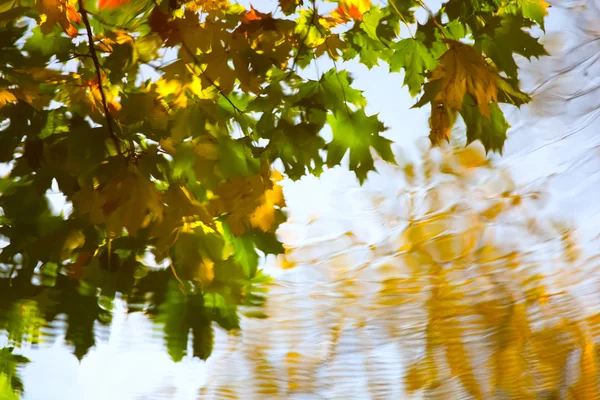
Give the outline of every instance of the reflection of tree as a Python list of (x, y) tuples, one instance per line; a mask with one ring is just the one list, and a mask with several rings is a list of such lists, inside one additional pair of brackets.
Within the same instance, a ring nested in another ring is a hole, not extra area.
[[(287, 270), (277, 286), (273, 287), (267, 310), (268, 320), (246, 322), (236, 349), (228, 351), (227, 377), (239, 376), (239, 380), (209, 378), (202, 397), (231, 398), (310, 398), (390, 398), (489, 399), (598, 399), (596, 340), (600, 334), (600, 314), (593, 314), (597, 292), (592, 275), (596, 261), (580, 255), (571, 231), (543, 215), (543, 195), (518, 189), (505, 171), (490, 167), (478, 147), (423, 154), (423, 165), (404, 167), (393, 179), (404, 179), (407, 188), (391, 202), (388, 194), (375, 194), (378, 218), (383, 222), (395, 221), (399, 229), (391, 229), (385, 241), (378, 243), (361, 243), (354, 232), (293, 248), (279, 265)], [(402, 216), (385, 206), (392, 203), (403, 203)]]
[[(571, 1), (559, 0), (552, 3), (554, 14), (568, 22), (568, 29), (560, 29), (546, 39), (546, 45), (552, 57), (546, 58), (540, 63), (534, 63), (534, 68), (526, 68), (526, 74), (536, 80), (532, 92), (533, 104), (537, 111), (547, 115), (564, 112), (566, 106), (571, 110), (576, 112), (578, 116), (587, 116), (590, 124), (590, 118), (596, 119), (599, 115), (600, 104), (597, 100), (600, 89), (600, 83), (597, 79), (600, 68), (600, 30), (597, 22), (600, 15), (600, 4), (596, 1)], [(559, 25), (565, 22), (559, 21)]]

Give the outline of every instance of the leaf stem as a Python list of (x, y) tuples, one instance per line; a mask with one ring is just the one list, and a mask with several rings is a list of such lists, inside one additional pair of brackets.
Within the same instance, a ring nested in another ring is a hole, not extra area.
[(311, 0), (313, 10), (308, 28), (306, 33), (302, 39), (298, 47), (297, 53), (293, 60), (288, 77), (295, 71), (296, 67), (302, 51), (304, 50), (305, 43), (310, 33), (311, 26), (314, 26), (320, 31), (315, 24), (315, 17), (318, 13), (316, 5), (315, 0)]
[(414, 40), (414, 36), (409, 25), (404, 17), (398, 9), (394, 3), (393, 0), (390, 0), (389, 2), (397, 13), (400, 18), (405, 25), (412, 39), (413, 38)]
[(102, 84), (102, 79), (101, 66), (94, 45), (94, 38), (88, 17), (88, 13), (84, 5), (84, 0), (78, 0), (79, 10), (81, 14), (83, 22), (85, 26), (89, 42), (90, 56), (93, 61), (96, 73), (98, 84), (98, 89), (100, 93), (102, 105), (103, 107), (109, 135), (115, 146), (118, 153), (121, 154), (120, 141), (116, 135), (113, 128), (112, 119), (107, 104), (106, 96)]
[(234, 110), (238, 112), (243, 116), (246, 113), (240, 109), (224, 92), (220, 86), (205, 73), (201, 66), (201, 62), (193, 51), (192, 51), (182, 39), (181, 44), (182, 46), (193, 59), (195, 64), (197, 65), (201, 72), (201, 76), (207, 80), (212, 86), (216, 88), (219, 93), (234, 109)]

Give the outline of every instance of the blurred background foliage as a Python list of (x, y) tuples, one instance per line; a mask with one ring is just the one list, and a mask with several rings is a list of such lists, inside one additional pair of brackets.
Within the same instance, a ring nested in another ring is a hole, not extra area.
[[(598, 395), (598, 291), (590, 285), (597, 273), (597, 256), (581, 250), (573, 225), (541, 215), (550, 194), (519, 186), (513, 174), (485, 156), (488, 150), (502, 151), (508, 125), (502, 113), (515, 112), (498, 103), (520, 106), (530, 98), (520, 91), (514, 53), (529, 58), (546, 54), (530, 27), (544, 28), (545, 1), (451, 1), (402, 40), (395, 36), (403, 23), (415, 27), (414, 10), (426, 6), (418, 1), (393, 1), (383, 7), (365, 2), (341, 1), (318, 20), (315, 3), (280, 1), (284, 15), (301, 9), (297, 24), (227, 2), (189, 2), (179, 8), (207, 11), (223, 29), (222, 50), (245, 50), (264, 71), (250, 77), (239, 59), (219, 65), (191, 22), (190, 15), (150, 2), (0, 2), (1, 55), (0, 108), (0, 162), (10, 162), (10, 174), (0, 180), (0, 234), (9, 241), (0, 254), (0, 327), (8, 345), (0, 350), (0, 396), (18, 400), (24, 388), (18, 371), (29, 362), (21, 351), (63, 338), (79, 360), (108, 335), (117, 308), (147, 314), (157, 325), (171, 360), (210, 359), (221, 327), (229, 332), (229, 342), (213, 357), (201, 398), (289, 398), (298, 397), (595, 399)], [(281, 179), (298, 179), (341, 163), (344, 158), (361, 183), (382, 159), (392, 164), (377, 169), (401, 188), (397, 196), (372, 192), (372, 222), (379, 222), (386, 237), (376, 244), (364, 242), (359, 231), (294, 245), (293, 221), (276, 230), (285, 219)], [(546, 118), (568, 106), (580, 114), (571, 132), (552, 140), (562, 146), (597, 118), (598, 10), (591, 2), (582, 10), (573, 9), (578, 36), (565, 44), (560, 37), (544, 37), (551, 73), (525, 68), (535, 83), (529, 92), (533, 103), (521, 115)], [(423, 149), (414, 163), (401, 159), (397, 168), (382, 122), (365, 111), (366, 101), (349, 74), (334, 63), (356, 59), (368, 68), (387, 62), (392, 72), (403, 70), (408, 91), (432, 107), (430, 140), (442, 149)], [(333, 60), (335, 68), (307, 80), (295, 68), (308, 68), (319, 56)], [(46, 194), (52, 190), (62, 192), (73, 210), (55, 212)], [(176, 43), (179, 52), (171, 65), (151, 64), (165, 56), (155, 49)], [(260, 267), (265, 255), (279, 254), (274, 282)], [(160, 80), (141, 84), (137, 80), (142, 65), (161, 72)], [(94, 37), (88, 37), (76, 15), (87, 6)], [(230, 33), (239, 23), (249, 42), (240, 44)], [(451, 77), (474, 77), (464, 88)], [(590, 143), (579, 161), (596, 156)], [(99, 52), (100, 70), (95, 66), (90, 47)], [(72, 59), (80, 60), (75, 73), (65, 66)], [(81, 40), (72, 40), (74, 26), (81, 28)], [(474, 38), (468, 47), (455, 41)], [(524, 44), (524, 49), (494, 46)], [(291, 84), (295, 95), (281, 89)], [(32, 24), (15, 24), (18, 17)], [(332, 130), (332, 139), (319, 132)], [(554, 1), (552, 7), (571, 7)]]

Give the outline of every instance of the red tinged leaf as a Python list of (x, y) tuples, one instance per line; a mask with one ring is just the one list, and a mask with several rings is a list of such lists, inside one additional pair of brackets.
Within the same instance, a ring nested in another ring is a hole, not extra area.
[(163, 41), (168, 41), (167, 45), (173, 46), (180, 42), (180, 33), (176, 26), (170, 21), (168, 16), (161, 11), (159, 7), (155, 7), (151, 12), (148, 19), (148, 23), (152, 31), (153, 32), (158, 34)]
[(99, 0), (98, 4), (98, 8), (101, 9), (110, 9), (112, 10), (117, 8), (125, 4), (129, 3), (129, 0)]

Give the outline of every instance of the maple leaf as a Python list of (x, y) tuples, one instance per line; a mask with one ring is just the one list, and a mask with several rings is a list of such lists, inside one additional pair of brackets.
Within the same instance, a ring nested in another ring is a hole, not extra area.
[(4, 106), (8, 103), (13, 103), (17, 101), (17, 99), (13, 93), (10, 90), (6, 89), (0, 89), (0, 107)]
[(374, 170), (374, 160), (371, 154), (371, 146), (386, 161), (394, 163), (394, 157), (390, 147), (391, 141), (378, 134), (386, 129), (376, 116), (367, 116), (362, 108), (355, 112), (341, 111), (328, 115), (328, 120), (333, 132), (333, 140), (328, 144), (327, 164), (331, 166), (339, 164), (346, 152), (350, 151), (350, 169), (354, 171), (361, 185), (366, 178), (369, 171)]
[(358, 21), (362, 20), (363, 16), (371, 7), (371, 0), (338, 0), (339, 7), (330, 13), (331, 17), (338, 23), (343, 23), (348, 22), (352, 20), (356, 20)]
[(496, 102), (498, 94), (497, 83), (499, 76), (478, 52), (470, 46), (451, 40), (444, 40), (450, 47), (441, 57), (438, 66), (432, 72), (430, 81), (440, 80), (439, 91), (434, 100), (444, 104), (452, 110), (457, 111), (461, 110), (463, 106), (463, 100), (466, 94), (472, 95), (483, 116), (488, 117), (490, 112), (490, 101)]
[(77, 24), (81, 22), (81, 17), (74, 6), (77, 0), (36, 0), (36, 8), (45, 16), (40, 24), (40, 26), (42, 33), (47, 34), (53, 31), (55, 24), (59, 24), (68, 35), (72, 37), (77, 37), (77, 29), (73, 24)]
[(548, 13), (549, 3), (544, 0), (517, 0), (513, 3), (508, 3), (501, 8), (505, 11), (504, 12), (517, 15), (520, 14), (524, 17), (536, 22), (544, 30), (544, 18)]
[(405, 68), (404, 85), (408, 86), (411, 95), (414, 96), (420, 92), (425, 78), (423, 74), (426, 70), (432, 70), (436, 65), (436, 61), (426, 46), (420, 41), (411, 38), (409, 39), (403, 39), (394, 46), (394, 52), (389, 61), (390, 71), (394, 72), (398, 72), (401, 68)]
[(433, 145), (437, 145), (444, 139), (449, 142), (451, 130), (456, 119), (457, 112), (451, 109), (443, 103), (439, 102), (432, 102), (431, 107), (431, 115), (429, 120), (430, 126), (430, 133), (429, 137)]
[(101, 9), (106, 9), (113, 10), (123, 5), (127, 4), (131, 0), (98, 0), (98, 8)]
[(508, 14), (502, 18), (500, 26), (494, 30), (492, 34), (486, 34), (475, 37), (476, 46), (481, 48), (482, 51), (495, 63), (496, 67), (505, 72), (510, 77), (517, 78), (518, 74), (517, 64), (514, 59), (514, 54), (519, 54), (527, 58), (544, 56), (548, 54), (541, 44), (527, 32), (523, 30), (526, 26), (522, 17), (514, 15)]
[(186, 10), (187, 9), (195, 13), (195, 12), (202, 11), (207, 12), (219, 10), (226, 10), (229, 6), (228, 0), (193, 0), (185, 3)]
[(341, 40), (339, 34), (334, 34), (329, 36), (321, 43), (315, 48), (315, 57), (319, 57), (327, 52), (330, 58), (334, 60), (337, 60), (347, 47), (347, 44)]
[(467, 95), (460, 113), (465, 123), (467, 130), (467, 144), (480, 139), (486, 150), (486, 152), (490, 150), (502, 153), (503, 144), (506, 139), (506, 132), (510, 126), (505, 119), (503, 114), (496, 102), (490, 105), (490, 115), (484, 117), (480, 112), (471, 95)]
[(280, 8), (285, 15), (289, 15), (294, 13), (296, 10), (298, 6), (302, 6), (303, 2), (303, 0), (278, 0)]
[(139, 229), (148, 226), (152, 220), (161, 220), (163, 206), (159, 199), (159, 195), (153, 183), (141, 173), (135, 165), (130, 164), (104, 186), (98, 188), (84, 187), (73, 196), (73, 203), (78, 212), (89, 216), (92, 221), (97, 224), (104, 224), (110, 236), (120, 236), (123, 228), (127, 229), (130, 235), (135, 235)]
[(227, 221), (235, 237), (243, 235), (251, 227), (257, 227), (268, 233), (277, 223), (276, 215), (277, 211), (276, 207), (283, 207), (284, 201), (281, 188), (276, 182), (281, 179), (281, 175), (275, 171), (269, 173), (269, 168), (264, 168), (261, 174), (245, 177), (234, 177), (219, 185), (214, 193), (219, 197), (210, 201), (209, 208), (211, 214), (218, 215), (228, 211)]
[(253, 227), (260, 228), (262, 231), (267, 232), (271, 231), (274, 226), (276, 226), (277, 219), (274, 210), (285, 205), (282, 187), (276, 183), (283, 179), (282, 175), (276, 171), (271, 172), (271, 182), (273, 182), (272, 188), (265, 191), (264, 195), (264, 199), (260, 205), (255, 209), (249, 217), (250, 223)]

